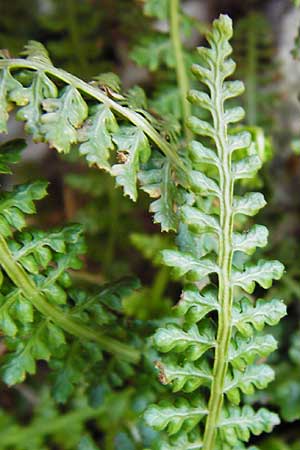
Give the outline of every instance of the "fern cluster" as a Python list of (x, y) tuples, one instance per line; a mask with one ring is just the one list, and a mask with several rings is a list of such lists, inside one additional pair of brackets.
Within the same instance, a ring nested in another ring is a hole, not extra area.
[[(105, 73), (89, 83), (53, 66), (45, 47), (36, 42), (30, 42), (21, 58), (12, 59), (2, 51), (0, 62), (0, 132), (6, 133), (9, 112), (15, 108), (17, 119), (25, 122), (25, 130), (37, 142), (45, 142), (64, 154), (75, 148), (88, 163), (111, 174), (130, 199), (136, 201), (138, 184), (153, 200), (149, 208), (163, 231), (173, 230), (177, 233), (176, 244), (161, 252), (164, 267), (158, 274), (153, 290), (136, 295), (137, 280), (128, 279), (87, 289), (77, 284), (72, 274), (81, 267), (85, 247), (80, 226), (71, 224), (59, 229), (41, 231), (27, 226), (26, 216), (35, 213), (35, 202), (45, 197), (47, 184), (41, 180), (0, 193), (0, 264), (1, 268), (0, 323), (6, 352), (1, 369), (3, 380), (9, 385), (22, 382), (28, 374), (35, 374), (38, 361), (45, 360), (49, 364), (53, 400), (66, 404), (79, 389), (85, 402), (80, 415), (70, 418), (80, 425), (90, 418), (101, 417), (100, 428), (109, 434), (107, 448), (132, 448), (151, 445), (156, 435), (144, 438), (141, 424), (136, 428), (131, 422), (144, 410), (147, 424), (162, 432), (157, 439), (159, 449), (243, 450), (251, 435), (273, 430), (280, 417), (264, 408), (256, 409), (244, 402), (244, 396), (266, 387), (274, 377), (273, 371), (263, 360), (277, 348), (273, 335), (263, 333), (263, 327), (275, 325), (287, 312), (281, 299), (255, 299), (252, 295), (257, 285), (266, 290), (285, 270), (280, 262), (252, 258), (255, 250), (267, 244), (268, 231), (265, 226), (251, 224), (251, 219), (266, 203), (261, 192), (245, 192), (246, 181), (256, 174), (263, 162), (248, 132), (235, 125), (242, 120), (245, 111), (236, 105), (236, 99), (244, 90), (243, 83), (231, 79), (235, 69), (231, 54), (232, 23), (228, 16), (221, 15), (207, 35), (209, 47), (199, 47), (197, 54), (190, 57), (181, 44), (180, 31), (192, 21), (180, 11), (178, 0), (147, 0), (144, 6), (146, 14), (170, 22), (170, 34), (143, 43), (133, 51), (134, 60), (155, 70), (162, 64), (176, 71), (176, 86), (170, 102), (159, 102), (161, 109), (148, 111), (144, 93), (138, 86), (121, 95), (118, 77)], [(165, 295), (170, 269), (185, 284), (174, 317), (155, 321), (128, 321), (122, 304), (130, 315), (138, 296), (155, 304), (134, 316), (143, 319), (165, 310), (156, 303)], [(157, 254), (166, 241), (134, 234), (132, 239), (148, 259), (158, 262)], [(23, 143), (17, 142), (3, 146), (0, 153), (0, 172), (9, 175), (9, 165), (17, 162)], [(132, 440), (122, 434), (117, 444), (110, 416), (105, 422), (109, 401), (116, 402), (120, 411), (115, 420), (131, 430)], [(151, 370), (149, 360), (158, 350), (160, 357), (155, 363), (162, 385), (170, 385), (173, 394), (169, 396), (157, 385), (145, 388)], [(89, 406), (86, 397), (94, 388), (100, 396), (111, 386), (121, 388), (102, 406), (94, 402), (95, 410)], [(187, 67), (193, 60), (192, 72), (202, 89), (191, 89), (186, 99), (190, 82)], [(172, 112), (182, 124), (182, 132), (173, 124), (159, 115)], [(78, 450), (97, 449), (90, 436), (84, 436)], [(157, 329), (150, 342), (150, 349), (142, 343), (155, 325)], [(9, 445), (18, 448), (19, 441), (3, 434)], [(37, 447), (44, 445), (44, 432), (37, 432)], [(54, 436), (54, 445), (61, 444), (55, 428), (47, 432)], [(133, 382), (133, 365), (138, 363), (139, 379)], [(27, 433), (42, 423), (34, 418)], [(70, 177), (68, 183), (76, 187), (77, 179)], [(123, 424), (123, 410), (131, 410)], [(17, 436), (25, 431), (14, 425)], [(148, 398), (140, 400), (140, 391)], [(167, 399), (156, 402), (162, 394)], [(131, 386), (125, 387), (130, 376)]]
[[(1, 266), (4, 272), (1, 273), (1, 293), (0, 324), (7, 348), (7, 352), (1, 370), (3, 380), (9, 385), (24, 381), (26, 374), (35, 374), (37, 360), (49, 361), (55, 372), (55, 397), (60, 401), (65, 401), (72, 390), (73, 380), (80, 379), (81, 375), (102, 360), (101, 349), (116, 355), (120, 355), (129, 361), (136, 361), (139, 357), (136, 350), (105, 334), (110, 331), (112, 323), (117, 322), (121, 309), (121, 302), (120, 298), (137, 286), (136, 281), (128, 279), (90, 291), (75, 288), (69, 270), (77, 270), (83, 265), (80, 256), (86, 251), (80, 225), (71, 225), (49, 231), (26, 228), (25, 216), (36, 212), (35, 203), (46, 195), (47, 182), (36, 181), (30, 184), (18, 185), (11, 191), (2, 191), (0, 203), (0, 226)], [(17, 162), (20, 151), (24, 145), (23, 141), (18, 141), (1, 146), (1, 173), (9, 173), (9, 164)], [(122, 328), (115, 327), (116, 337), (119, 332), (124, 340)], [(66, 361), (68, 360), (71, 368), (67, 370)], [(85, 363), (85, 358), (89, 359), (89, 367)], [(72, 349), (75, 345), (77, 351), (73, 354)]]

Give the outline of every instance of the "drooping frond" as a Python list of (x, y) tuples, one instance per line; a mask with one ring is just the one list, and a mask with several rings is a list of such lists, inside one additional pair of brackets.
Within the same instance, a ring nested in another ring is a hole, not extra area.
[[(125, 194), (135, 201), (137, 197), (137, 185), (142, 165), (148, 162), (151, 155), (151, 144), (164, 153), (172, 166), (185, 167), (163, 135), (162, 121), (158, 121), (143, 107), (136, 107), (131, 104), (133, 97), (144, 91), (140, 88), (131, 89), (127, 96), (119, 94), (119, 81), (110, 74), (99, 75), (92, 83), (87, 83), (53, 66), (45, 48), (38, 42), (30, 41), (23, 52), (24, 58), (11, 59), (4, 56), (0, 61), (0, 133), (6, 133), (9, 113), (13, 108), (17, 108), (16, 119), (25, 122), (25, 131), (30, 134), (36, 142), (44, 141), (61, 153), (69, 153), (73, 147), (79, 147), (79, 153), (85, 157), (89, 165), (94, 165), (105, 170), (116, 177), (117, 184), (123, 187)], [(163, 215), (157, 213), (155, 220), (164, 221)]]

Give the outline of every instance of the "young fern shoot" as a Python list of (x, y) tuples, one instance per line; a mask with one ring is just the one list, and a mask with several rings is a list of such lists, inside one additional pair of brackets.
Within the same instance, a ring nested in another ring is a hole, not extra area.
[[(271, 430), (279, 421), (278, 416), (264, 408), (255, 411), (250, 405), (240, 406), (241, 393), (248, 394), (253, 392), (254, 388), (264, 388), (274, 377), (272, 369), (258, 361), (276, 349), (276, 341), (272, 336), (260, 334), (265, 325), (275, 325), (287, 312), (282, 301), (277, 299), (252, 301), (247, 294), (253, 293), (256, 283), (265, 289), (281, 277), (284, 269), (280, 262), (261, 260), (255, 263), (245, 262), (256, 249), (266, 245), (268, 232), (265, 226), (255, 225), (244, 233), (236, 232), (235, 228), (239, 215), (253, 216), (266, 204), (262, 193), (247, 193), (242, 196), (235, 195), (234, 190), (237, 180), (253, 177), (261, 165), (260, 157), (246, 154), (251, 141), (249, 133), (237, 131), (230, 126), (243, 118), (244, 112), (242, 108), (229, 106), (227, 101), (240, 95), (244, 88), (242, 82), (227, 80), (235, 71), (235, 64), (229, 56), (232, 50), (229, 41), (232, 36), (232, 21), (227, 15), (221, 15), (219, 19), (214, 21), (212, 29), (207, 38), (210, 48), (198, 48), (201, 63), (193, 66), (192, 71), (205, 89), (201, 91), (191, 90), (189, 100), (207, 112), (207, 120), (190, 117), (189, 128), (200, 140), (193, 140), (189, 147), (190, 166), (189, 177), (192, 194), (186, 196), (186, 202), (180, 208), (180, 219), (187, 232), (178, 236), (178, 250), (163, 250), (163, 262), (174, 269), (175, 274), (184, 278), (185, 286), (177, 310), (180, 320), (157, 330), (153, 338), (156, 349), (165, 354), (157, 365), (160, 370), (160, 379), (165, 384), (171, 384), (174, 392), (182, 391), (186, 395), (148, 407), (145, 416), (147, 423), (159, 430), (166, 430), (169, 437), (165, 443), (160, 442), (158, 449), (192, 449), (217, 450), (244, 449), (252, 433), (256, 435)], [(204, 233), (213, 243), (199, 255), (198, 245), (190, 245), (187, 252), (186, 242), (188, 238), (201, 239)], [(203, 277), (217, 276), (216, 286), (212, 283), (203, 289)]]

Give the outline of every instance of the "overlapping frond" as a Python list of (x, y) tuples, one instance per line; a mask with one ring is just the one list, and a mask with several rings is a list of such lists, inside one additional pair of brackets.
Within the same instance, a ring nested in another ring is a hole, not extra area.
[[(89, 360), (95, 364), (102, 359), (102, 351), (107, 350), (113, 354), (122, 351), (123, 344), (117, 340), (106, 336), (106, 332), (112, 334), (108, 327), (122, 314), (121, 298), (137, 286), (136, 281), (129, 279), (98, 288), (98, 292), (90, 292), (74, 289), (70, 271), (80, 269), (82, 265), (81, 255), (86, 251), (82, 233), (82, 227), (78, 225), (68, 225), (62, 228), (44, 231), (26, 227), (26, 216), (36, 212), (35, 202), (46, 196), (47, 182), (36, 181), (30, 184), (19, 185), (8, 191), (2, 191), (0, 198), (0, 240), (1, 254), (0, 258), (1, 274), (0, 311), (0, 327), (6, 349), (1, 370), (3, 380), (9, 385), (24, 381), (26, 375), (35, 373), (37, 360), (51, 361), (54, 356), (57, 361), (53, 367), (58, 373), (61, 368), (59, 358), (64, 367), (65, 362), (64, 357), (71, 344), (72, 340), (81, 347), (82, 355), (89, 351)], [(25, 146), (23, 141), (16, 140), (1, 146), (0, 169), (2, 173), (10, 173), (9, 165), (18, 162), (21, 149)], [(67, 398), (66, 386), (75, 382), (73, 375), (67, 383), (68, 372), (63, 372), (65, 392), (58, 395), (61, 400)], [(78, 362), (78, 356), (74, 367), (83, 369)]]
[[(119, 90), (118, 82), (107, 73), (88, 84), (54, 67), (50, 60), (46, 49), (38, 42), (30, 41), (23, 52), (24, 58), (18, 60), (16, 68), (12, 59), (2, 58), (0, 66), (0, 133), (6, 133), (9, 112), (16, 107), (16, 119), (25, 122), (25, 131), (31, 135), (36, 142), (46, 142), (59, 152), (69, 153), (73, 147), (77, 147), (88, 163), (105, 170), (116, 177), (116, 183), (124, 188), (124, 193), (135, 201), (137, 197), (138, 175), (142, 166), (149, 160), (151, 153), (150, 141), (164, 152), (164, 147), (170, 155), (161, 163), (161, 174), (157, 174), (157, 183), (161, 184), (161, 194), (156, 190), (155, 198), (164, 197), (153, 206), (156, 222), (164, 221), (163, 226), (165, 230), (175, 227), (175, 219), (167, 222), (164, 215), (171, 202), (166, 198), (164, 184), (170, 170), (167, 163), (175, 159), (181, 164), (179, 158), (171, 153), (171, 149), (163, 136), (162, 121), (158, 121), (143, 107), (136, 107), (132, 104), (132, 99), (140, 91), (144, 93), (142, 89), (131, 89), (127, 96), (115, 95), (112, 89)], [(145, 188), (146, 193), (150, 189)], [(153, 197), (153, 189), (150, 193)]]

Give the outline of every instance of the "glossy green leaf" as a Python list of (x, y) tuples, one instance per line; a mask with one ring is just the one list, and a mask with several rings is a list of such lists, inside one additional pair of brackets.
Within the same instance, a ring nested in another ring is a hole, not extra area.
[(70, 85), (62, 90), (61, 95), (57, 98), (49, 98), (43, 101), (43, 109), (47, 112), (41, 116), (41, 131), (52, 148), (53, 146), (60, 152), (68, 153), (72, 144), (76, 143), (78, 139), (77, 129), (82, 125), (88, 114), (88, 108), (79, 91)]
[(244, 233), (240, 233), (236, 232), (233, 233), (233, 247), (234, 251), (241, 251), (249, 255), (255, 252), (257, 247), (264, 247), (267, 245), (268, 237), (268, 230), (265, 226), (259, 225), (254, 225), (250, 230)]
[(240, 441), (248, 442), (251, 433), (258, 435), (264, 432), (270, 432), (280, 421), (277, 414), (270, 412), (266, 409), (262, 408), (255, 412), (252, 407), (247, 405), (241, 409), (237, 407), (229, 407), (227, 411), (224, 415), (219, 425), (219, 431), (223, 440), (232, 446), (238, 445)]
[(237, 337), (231, 342), (229, 352), (229, 361), (232, 365), (235, 368), (242, 371), (245, 370), (246, 366), (253, 363), (258, 357), (265, 357), (277, 349), (277, 343), (272, 335), (258, 335), (250, 338)]
[(114, 147), (112, 138), (112, 134), (118, 131), (118, 125), (116, 120), (110, 109), (104, 105), (97, 105), (91, 109), (91, 113), (78, 133), (78, 138), (81, 143), (79, 150), (80, 154), (84, 155), (90, 165), (96, 164), (100, 168), (110, 171), (111, 167), (109, 162), (110, 152)]
[(185, 432), (180, 432), (179, 434), (174, 437), (172, 436), (168, 441), (168, 442), (160, 440), (160, 442), (156, 448), (155, 446), (155, 450), (179, 450), (177, 449), (184, 450), (198, 450), (202, 449), (203, 445), (202, 444), (202, 440), (198, 435), (194, 436), (195, 433), (193, 433), (193, 437), (190, 438)]
[(167, 36), (157, 34), (159, 35), (148, 37), (148, 36), (142, 39), (140, 43), (135, 47), (133, 49), (131, 53), (131, 57), (134, 62), (140, 66), (147, 67), (151, 71), (156, 71), (162, 64), (169, 68), (174, 68), (175, 64), (175, 57), (171, 42)]
[(49, 360), (51, 353), (47, 337), (47, 332), (45, 328), (45, 324), (43, 322), (39, 325), (37, 325), (36, 329), (29, 338), (25, 339), (13, 338), (17, 341), (12, 343), (16, 346), (16, 352), (8, 356), (1, 369), (3, 379), (6, 384), (11, 385), (23, 382), (26, 376), (26, 373), (33, 374), (36, 372), (36, 360)]
[(255, 365), (249, 366), (242, 372), (233, 368), (233, 375), (228, 374), (225, 384), (225, 389), (224, 391), (230, 402), (234, 404), (239, 404), (241, 400), (240, 391), (244, 394), (249, 395), (254, 394), (255, 388), (260, 389), (266, 388), (269, 383), (274, 380), (275, 374), (273, 370), (268, 366), (264, 364), (259, 364)]
[(172, 267), (176, 276), (180, 276), (187, 275), (189, 279), (195, 281), (200, 280), (207, 275), (218, 271), (218, 266), (211, 259), (207, 258), (197, 259), (190, 255), (174, 250), (163, 250), (162, 255), (163, 261), (167, 266)]
[(56, 86), (43, 71), (37, 71), (31, 75), (31, 83), (28, 87), (24, 87), (21, 85), (12, 90), (10, 94), (10, 99), (18, 105), (21, 106), (16, 115), (17, 120), (25, 121), (25, 131), (33, 136), (34, 141), (41, 141), (43, 138), (43, 134), (41, 131), (41, 126), (42, 106), (44, 101), (50, 97), (54, 98), (57, 97), (57, 90)]
[(169, 324), (164, 328), (159, 328), (153, 336), (153, 342), (158, 350), (164, 353), (170, 352), (172, 350), (179, 354), (184, 351), (187, 359), (194, 361), (200, 358), (206, 351), (215, 346), (215, 332), (210, 322), (202, 321), (199, 327), (197, 325), (193, 325), (186, 330), (182, 330), (177, 324)]
[(0, 328), (3, 334), (10, 337), (14, 337), (18, 331), (18, 326), (20, 323), (25, 325), (25, 324), (33, 322), (34, 314), (33, 306), (29, 300), (25, 298), (19, 290), (13, 290), (5, 296), (1, 294), (0, 301)]
[(220, 168), (221, 164), (221, 163), (216, 153), (216, 152), (209, 148), (204, 146), (201, 142), (197, 141), (192, 141), (189, 146), (189, 153), (192, 160), (195, 164), (199, 164), (204, 163), (213, 165)]
[(150, 156), (151, 151), (148, 140), (144, 133), (139, 128), (133, 127), (122, 127), (119, 133), (115, 134), (113, 139), (117, 146), (119, 155), (126, 161), (121, 164), (115, 164), (112, 168), (112, 173), (116, 178), (116, 183), (124, 188), (124, 193), (130, 197), (131, 199), (135, 201), (137, 197), (137, 174), (141, 163), (146, 163)]
[(158, 361), (155, 366), (159, 369), (159, 379), (161, 383), (166, 385), (170, 384), (174, 393), (181, 390), (187, 393), (193, 392), (203, 385), (209, 385), (213, 378), (211, 371), (206, 362), (194, 363), (196, 362), (187, 361), (180, 365), (177, 360), (172, 361), (171, 359), (162, 362)]
[(11, 234), (11, 228), (22, 229), (25, 225), (25, 221), (24, 214), (34, 214), (36, 211), (34, 201), (43, 198), (46, 194), (47, 182), (37, 181), (28, 185), (21, 185), (16, 187), (14, 191), (4, 193), (0, 201), (0, 233), (6, 236)]
[(189, 225), (192, 230), (198, 233), (211, 232), (220, 233), (221, 228), (218, 219), (213, 215), (209, 215), (201, 211), (197, 208), (189, 205), (185, 205), (180, 209), (182, 219), (185, 223)]
[(147, 192), (151, 198), (155, 198), (157, 199), (150, 204), (150, 212), (154, 213), (154, 222), (161, 224), (162, 231), (176, 230), (178, 225), (178, 217), (176, 211), (176, 202), (175, 204), (176, 188), (173, 178), (173, 174), (172, 167), (169, 160), (157, 153), (155, 153), (139, 173), (138, 177), (143, 191)]
[(252, 216), (256, 215), (259, 210), (263, 208), (266, 204), (263, 194), (259, 193), (248, 193), (241, 197), (235, 196), (233, 203), (234, 212), (237, 214), (243, 214), (248, 216)]
[(3, 68), (0, 72), (0, 133), (7, 133), (7, 123), (9, 116), (8, 112), (10, 107), (9, 102), (9, 94), (15, 89), (19, 89), (23, 86), (12, 76), (8, 68)]
[(238, 161), (233, 163), (232, 168), (232, 172), (234, 180), (241, 179), (253, 178), (258, 170), (262, 167), (262, 162), (258, 156), (254, 155), (241, 159), (242, 160)]
[(280, 279), (284, 271), (284, 266), (278, 261), (271, 261), (259, 260), (256, 265), (250, 265), (246, 266), (243, 272), (233, 271), (233, 276), (232, 281), (233, 285), (238, 286), (245, 290), (246, 292), (251, 293), (253, 292), (255, 287), (255, 282), (265, 289), (271, 287), (273, 280), (277, 280)]
[(11, 174), (10, 165), (18, 163), (21, 157), (21, 152), (25, 149), (26, 145), (25, 140), (21, 139), (15, 139), (4, 143), (0, 145), (0, 174)]
[(232, 316), (232, 322), (234, 327), (245, 337), (251, 336), (255, 331), (253, 330), (262, 331), (265, 325), (275, 326), (286, 314), (286, 305), (280, 300), (276, 299), (268, 300), (259, 299), (253, 304), (250, 299), (244, 298), (239, 305), (234, 305)]
[(207, 414), (207, 410), (201, 399), (195, 398), (190, 402), (183, 398), (178, 398), (174, 405), (167, 401), (163, 401), (156, 405), (149, 406), (144, 415), (147, 424), (158, 430), (162, 430), (167, 429), (169, 434), (172, 435), (178, 432), (182, 427), (187, 432), (193, 429), (203, 418)]
[(8, 336), (15, 336), (17, 332), (17, 326), (15, 322), (12, 318), (9, 311), (11, 304), (11, 302), (3, 296), (1, 296), (0, 303), (0, 327), (3, 333)]
[(206, 315), (212, 311), (219, 310), (219, 305), (217, 300), (216, 293), (213, 289), (207, 289), (200, 293), (199, 290), (195, 285), (188, 285), (184, 290), (181, 295), (180, 300), (176, 306), (176, 312), (178, 315), (185, 316), (185, 320), (189, 323), (195, 323), (201, 321)]

